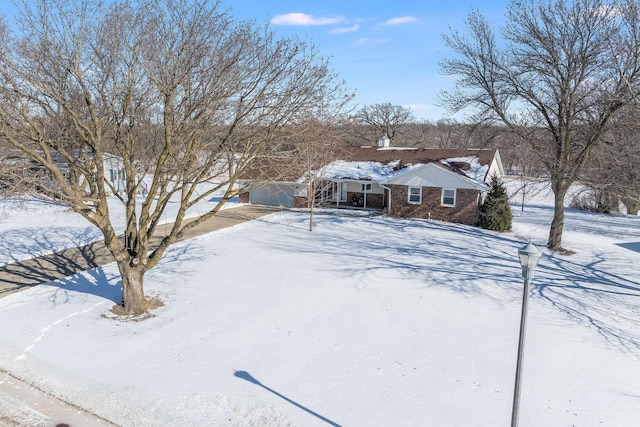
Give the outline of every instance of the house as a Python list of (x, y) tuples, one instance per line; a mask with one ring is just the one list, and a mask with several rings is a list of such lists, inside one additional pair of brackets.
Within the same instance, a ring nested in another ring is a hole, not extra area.
[[(498, 151), (493, 149), (438, 149), (389, 147), (387, 140), (382, 139), (378, 147), (347, 147), (341, 149), (337, 160), (322, 166), (314, 173), (325, 182), (321, 197), (336, 207), (345, 207), (382, 210), (390, 216), (431, 219), (472, 225), (476, 223), (478, 208), (489, 185), (491, 175), (503, 176), (504, 172)], [(241, 195), (240, 200), (244, 202), (289, 207), (305, 206), (307, 196), (304, 176), (273, 181), (265, 186), (256, 186)]]
[[(29, 159), (20, 152), (14, 152), (12, 156), (8, 156), (3, 162), (0, 177), (0, 189), (9, 187), (11, 183), (15, 183), (16, 177), (22, 176), (26, 182), (31, 182), (35, 184), (34, 188), (39, 191), (46, 192), (56, 189), (59, 187), (50, 173), (43, 165), (34, 162)], [(105, 152), (102, 156), (102, 161), (105, 178), (105, 189), (107, 193), (118, 193), (126, 190), (126, 180), (123, 158)], [(60, 170), (62, 174), (67, 180), (71, 179), (70, 174), (70, 165), (67, 159), (63, 155), (53, 150), (51, 153), (52, 164)], [(81, 153), (78, 149), (73, 151), (73, 159), (78, 159)], [(87, 153), (88, 159), (93, 160), (93, 153)], [(80, 175), (79, 179), (84, 180), (84, 175)]]
[(118, 193), (126, 190), (126, 179), (123, 159), (120, 157), (106, 153), (104, 153), (102, 157), (103, 161), (103, 165), (107, 189), (111, 192)]
[[(105, 180), (105, 191), (109, 194), (119, 193), (125, 191), (126, 191), (126, 179), (124, 166), (124, 162), (122, 158), (108, 153), (102, 153), (102, 162)], [(56, 165), (62, 172), (65, 176), (69, 177), (69, 163), (59, 153), (54, 153), (54, 160)], [(76, 159), (80, 157), (81, 153), (79, 150), (75, 150), (73, 154)], [(93, 153), (91, 152), (86, 153), (89, 159), (93, 159)]]

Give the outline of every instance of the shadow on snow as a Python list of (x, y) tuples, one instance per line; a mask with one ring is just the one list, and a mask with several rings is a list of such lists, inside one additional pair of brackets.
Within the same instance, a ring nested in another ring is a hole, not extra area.
[[(0, 282), (6, 286), (0, 287), (0, 296), (25, 288), (45, 284), (59, 287), (49, 299), (56, 304), (61, 304), (70, 300), (69, 291), (95, 295), (112, 301), (116, 304), (122, 304), (122, 285), (119, 272), (108, 274), (102, 266), (114, 262), (114, 258), (100, 240), (86, 245), (87, 230), (72, 230), (64, 228), (52, 228), (43, 233), (40, 228), (29, 240), (19, 246), (19, 250), (35, 247), (40, 248), (40, 252), (52, 252), (38, 257), (24, 260), (0, 266)], [(191, 250), (192, 246), (188, 241), (175, 244), (166, 251), (160, 263), (166, 273), (176, 272), (185, 273), (185, 264), (180, 261), (198, 259), (202, 256), (196, 251)], [(0, 242), (0, 251), (12, 251), (15, 247), (10, 240), (4, 239), (9, 233), (3, 233)], [(76, 242), (77, 246), (53, 253), (60, 240), (72, 245)], [(24, 234), (19, 241), (25, 242)]]
[[(334, 257), (323, 270), (331, 271), (340, 270), (348, 277), (359, 277), (357, 287), (366, 287), (389, 276), (389, 270), (401, 279), (419, 280), (427, 287), (436, 286), (469, 296), (482, 296), (502, 305), (520, 304), (522, 280), (516, 252), (525, 242), (511, 238), (512, 234), (500, 234), (462, 225), (423, 220), (405, 220), (380, 217), (360, 219), (327, 216), (317, 219), (318, 225), (313, 233), (323, 232), (321, 240), (312, 244), (306, 231), (299, 239), (284, 242), (276, 248), (289, 253), (305, 253)], [(623, 351), (637, 354), (640, 349), (640, 337), (636, 329), (640, 319), (640, 282), (631, 277), (616, 273), (615, 264), (626, 265), (623, 256), (613, 251), (607, 253), (605, 246), (589, 263), (579, 263), (572, 257), (561, 256), (545, 251), (531, 286), (532, 298), (550, 305), (574, 322), (592, 328), (608, 343)], [(284, 225), (300, 228), (307, 219), (302, 215)], [(593, 217), (590, 228), (585, 224), (577, 224), (578, 228), (593, 229)], [(542, 247), (543, 242), (533, 242)]]
[(275, 390), (263, 384), (252, 376), (251, 374), (245, 371), (235, 371), (234, 376), (249, 382), (262, 388), (270, 392), (304, 411), (326, 423), (332, 426), (336, 427), (340, 427), (340, 425), (300, 404), (283, 395)]

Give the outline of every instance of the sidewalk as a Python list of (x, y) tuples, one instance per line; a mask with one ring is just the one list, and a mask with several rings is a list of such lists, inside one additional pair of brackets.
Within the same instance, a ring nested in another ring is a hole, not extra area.
[[(111, 423), (43, 392), (0, 370), (0, 427), (113, 427)], [(71, 248), (52, 254), (0, 267), (0, 297), (61, 278), (115, 261), (103, 242), (95, 242), (82, 247)], [(245, 205), (239, 207), (222, 210), (208, 220), (188, 231), (182, 240), (191, 238), (280, 211), (281, 209), (267, 206)], [(171, 223), (159, 227), (159, 236), (167, 233)]]
[[(71, 248), (58, 252), (0, 267), (0, 298), (14, 292), (75, 274), (99, 266), (113, 262), (114, 258), (101, 240), (81, 247)], [(208, 220), (185, 233), (184, 240), (261, 217), (279, 211), (279, 208), (254, 205), (244, 205), (238, 207), (222, 210)], [(158, 236), (166, 235), (171, 224), (163, 224), (158, 229)]]
[(114, 427), (116, 426), (99, 417), (42, 392), (38, 389), (23, 382), (5, 373), (0, 372), (0, 427), (57, 427), (61, 426), (76, 427)]

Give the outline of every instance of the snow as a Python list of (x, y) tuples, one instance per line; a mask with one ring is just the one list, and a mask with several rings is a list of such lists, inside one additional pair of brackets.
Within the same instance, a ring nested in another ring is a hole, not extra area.
[[(81, 216), (72, 212), (69, 208), (51, 201), (39, 198), (26, 198), (22, 200), (0, 198), (0, 267), (26, 259), (56, 252), (72, 247), (85, 245), (103, 239), (99, 229)], [(122, 233), (125, 228), (125, 206), (114, 197), (109, 198), (109, 210), (116, 233)], [(224, 188), (215, 192), (211, 198), (199, 202), (187, 212), (186, 218), (190, 218), (204, 213), (214, 207), (224, 194)], [(180, 205), (176, 202), (170, 201), (160, 223), (170, 223)], [(224, 205), (223, 209), (238, 206), (237, 197), (230, 202)], [(139, 210), (143, 199), (140, 196), (137, 204)]]
[[(380, 151), (386, 151), (384, 150), (393, 151), (416, 151), (420, 148), (414, 147), (400, 147), (388, 146), (386, 147), (378, 147), (377, 150)], [(365, 148), (367, 147), (362, 147)]]
[[(640, 416), (640, 296), (637, 267), (640, 263), (640, 218), (621, 215), (604, 215), (568, 210), (563, 245), (577, 254), (563, 257), (544, 248), (552, 213), (548, 190), (529, 194), (524, 211), (520, 211), (519, 196), (513, 198), (514, 231), (495, 233), (466, 226), (432, 221), (353, 216), (317, 215), (313, 233), (309, 231), (305, 212), (283, 212), (176, 244), (157, 268), (146, 275), (146, 292), (165, 302), (148, 320), (136, 321), (114, 318), (109, 310), (118, 298), (120, 282), (113, 264), (1, 298), (0, 309), (0, 328), (0, 368), (119, 425), (314, 426), (506, 426), (510, 418), (522, 292), (517, 250), (530, 238), (544, 252), (532, 284), (526, 339), (520, 418), (520, 426), (635, 426)], [(17, 245), (38, 252), (37, 245), (59, 246), (57, 230), (68, 230), (72, 242), (95, 238), (75, 215), (53, 205), (36, 204), (28, 218), (18, 206), (6, 206), (2, 222), (3, 250)]]
[(340, 179), (363, 180), (378, 182), (385, 180), (397, 173), (397, 168), (400, 162), (399, 160), (384, 164), (379, 162), (369, 161), (349, 161), (339, 160), (331, 163), (322, 168), (320, 175), (325, 179)]
[(72, 213), (64, 206), (41, 199), (34, 198), (21, 201), (0, 198), (0, 239), (0, 266), (51, 253), (70, 247), (83, 245), (100, 239), (101, 235), (98, 230), (80, 216)]
[(489, 169), (489, 165), (483, 165), (479, 162), (479, 158), (476, 156), (468, 156), (466, 157), (461, 157), (451, 158), (445, 159), (441, 161), (442, 164), (449, 165), (457, 163), (466, 163), (469, 165), (469, 169), (463, 171), (466, 176), (479, 182), (483, 182)]
[[(337, 179), (364, 180), (376, 182), (384, 182), (397, 175), (405, 173), (413, 169), (423, 166), (425, 164), (412, 164), (402, 165), (402, 168), (398, 168), (401, 162), (400, 160), (384, 163), (372, 161), (353, 161), (337, 160), (323, 167), (317, 174), (324, 179)], [(478, 156), (467, 156), (454, 158), (444, 159), (439, 162), (444, 165), (449, 165), (456, 162), (459, 163), (463, 162), (468, 164), (470, 169), (463, 171), (465, 176), (482, 183), (490, 166), (480, 164)], [(299, 182), (304, 181), (301, 178)]]

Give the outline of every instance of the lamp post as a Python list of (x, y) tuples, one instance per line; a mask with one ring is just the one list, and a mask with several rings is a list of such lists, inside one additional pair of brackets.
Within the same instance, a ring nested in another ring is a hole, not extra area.
[(517, 251), (522, 269), (522, 276), (524, 281), (523, 292), (521, 317), (518, 348), (514, 392), (511, 423), (511, 427), (518, 427), (518, 417), (522, 368), (522, 362), (524, 349), (529, 288), (530, 283), (534, 276), (535, 269), (542, 254), (529, 240), (528, 244)]

